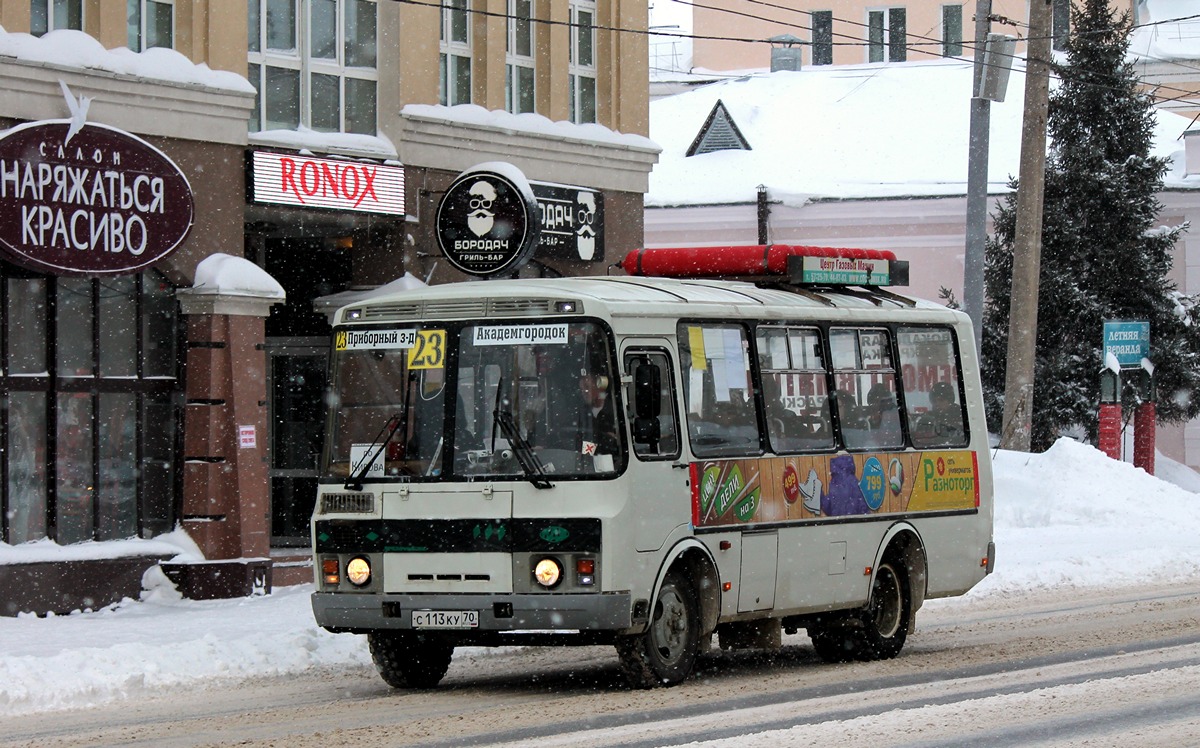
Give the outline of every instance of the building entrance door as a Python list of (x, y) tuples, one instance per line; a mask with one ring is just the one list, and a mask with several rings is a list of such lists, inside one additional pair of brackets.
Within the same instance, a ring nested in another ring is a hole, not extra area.
[(327, 317), (313, 307), (314, 299), (347, 289), (350, 279), (351, 258), (348, 249), (335, 248), (321, 239), (266, 239), (256, 254), (260, 265), (282, 285), (287, 295), (286, 304), (274, 307), (266, 321), (267, 384), (270, 452), (269, 474), (271, 489), (271, 543), (274, 548), (305, 547), (309, 542), (309, 522), (314, 505), (323, 434), (330, 325)]
[(301, 338), (269, 339), (266, 346), (267, 368), (268, 414), (270, 422), (271, 546), (276, 547), (306, 546), (309, 542), (309, 522), (314, 506), (325, 416), (324, 398), (328, 361), (328, 337), (318, 338)]

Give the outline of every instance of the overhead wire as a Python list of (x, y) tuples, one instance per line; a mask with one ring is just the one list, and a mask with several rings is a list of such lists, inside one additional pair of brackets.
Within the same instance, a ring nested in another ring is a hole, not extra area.
[[(732, 10), (694, 0), (674, 0), (681, 4), (721, 12), (730, 12), (766, 22), (780, 24), (790, 28), (812, 31), (811, 27), (779, 20)], [(1150, 94), (1160, 103), (1168, 103), (1185, 99), (1189, 97), (1200, 97), (1200, 91), (1140, 80), (1146, 86), (1153, 87), (1154, 91), (1170, 91), (1180, 95), (1171, 97), (1159, 96), (1155, 93)], [(925, 43), (907, 43), (904, 48), (913, 53), (941, 57), (921, 48), (925, 46), (941, 45), (943, 41), (930, 37), (906, 32), (906, 36), (926, 40)], [(1191, 15), (1139, 24), (1130, 24), (1129, 29), (1146, 28), (1181, 21), (1200, 19), (1200, 14)], [(743, 0), (749, 3), (800, 14), (807, 14), (811, 18), (813, 11), (790, 7), (762, 0)], [(1200, 67), (1195, 67), (1182, 62), (1144, 55), (1151, 59), (1177, 65), (1185, 69), (1200, 71)], [(869, 24), (835, 17), (834, 20), (849, 25), (870, 28)], [(974, 50), (978, 47), (974, 40), (968, 41), (964, 39), (961, 43), (965, 50)], [(1010, 63), (1024, 63), (1026, 57), (1015, 55), (1008, 55)], [(863, 41), (859, 39), (854, 42), (840, 42), (835, 45), (863, 45)], [(1027, 43), (1036, 38), (1023, 35), (1017, 39)], [(834, 34), (845, 38), (858, 39), (845, 34)], [(1053, 35), (1044, 38), (1057, 38)], [(1016, 25), (1016, 22), (1005, 20)], [(872, 43), (867, 39), (866, 44)], [(1022, 68), (1020, 72), (1027, 72)], [(1053, 65), (1053, 61), (1047, 63)]]
[[(770, 38), (723, 36), (610, 26), (592, 23), (589, 27), (599, 31), (704, 41), (722, 41), (758, 44), (773, 44)], [(516, 15), (466, 6), (451, 6), (440, 0), (392, 0), (401, 4), (460, 11), (494, 18), (515, 19)], [(674, 0), (680, 4), (727, 13), (812, 33), (812, 27), (744, 12), (722, 8), (693, 0)], [(943, 40), (905, 32), (906, 42), (902, 47), (908, 51), (942, 60), (944, 55), (921, 48), (942, 45)], [(1138, 79), (1141, 83), (1158, 91), (1166, 91), (1178, 94), (1170, 97), (1150, 93), (1159, 103), (1168, 103), (1192, 97), (1200, 97), (1200, 92)], [(831, 31), (832, 36), (851, 40), (825, 42), (834, 46), (869, 46), (877, 43), (868, 39)], [(1131, 25), (1131, 30), (1200, 18), (1199, 14)], [(813, 11), (787, 7), (762, 0), (745, 0), (751, 3), (811, 16)], [(540, 18), (522, 18), (530, 22), (552, 26), (578, 27), (578, 23)], [(869, 24), (836, 17), (832, 21), (848, 25), (870, 28)], [(1013, 54), (1008, 56), (1011, 64), (1024, 65), (1026, 57)], [(978, 47), (974, 40), (963, 39), (961, 43), (964, 50), (974, 50)], [(907, 37), (914, 37), (922, 41), (907, 43)], [(1019, 36), (1018, 40), (1028, 42), (1033, 37)], [(735, 78), (744, 76), (740, 74), (721, 77)], [(1026, 73), (1025, 67), (1019, 67), (1018, 72)], [(1053, 59), (1046, 64), (1053, 66)], [(1185, 69), (1194, 69), (1182, 64)], [(1178, 64), (1174, 61), (1161, 60)], [(1097, 86), (1101, 84), (1084, 84)]]
[[(680, 4), (721, 12), (728, 12), (766, 22), (781, 24), (790, 28), (812, 31), (811, 27), (724, 8), (695, 0), (674, 0)], [(1159, 83), (1142, 81), (1143, 85), (1152, 86), (1155, 91), (1172, 91), (1180, 95), (1171, 97), (1155, 96), (1156, 100), (1166, 103), (1200, 95), (1196, 90), (1180, 88)], [(907, 43), (904, 48), (914, 53), (937, 56), (921, 47), (943, 44), (942, 40), (923, 35), (906, 32), (906, 36), (924, 40), (924, 43)], [(1200, 19), (1200, 14), (1196, 14), (1138, 24), (1130, 24), (1130, 30), (1146, 28), (1189, 20)], [(813, 11), (795, 8), (763, 0), (743, 0), (749, 3), (800, 14), (812, 15)], [(1200, 71), (1200, 67), (1196, 67), (1181, 61), (1142, 55), (1149, 59), (1176, 65), (1187, 70)], [(863, 45), (863, 40), (844, 34), (834, 34), (855, 41), (834, 43), (838, 45)], [(836, 17), (832, 20), (849, 25), (870, 28), (869, 24)], [(973, 41), (961, 40), (964, 50), (973, 50), (978, 47)], [(1010, 62), (1021, 62), (1026, 58), (1010, 54)], [(1019, 40), (1030, 42), (1034, 37), (1020, 35)], [(1027, 26), (1004, 18), (1003, 21), (1027, 28)], [(872, 43), (867, 39), (866, 44)]]

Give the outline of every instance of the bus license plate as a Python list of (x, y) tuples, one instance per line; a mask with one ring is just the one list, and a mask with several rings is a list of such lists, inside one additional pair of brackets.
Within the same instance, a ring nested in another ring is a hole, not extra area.
[(412, 627), (419, 628), (452, 629), (477, 628), (479, 624), (478, 617), (478, 611), (474, 610), (454, 611), (427, 611), (413, 611), (412, 618)]

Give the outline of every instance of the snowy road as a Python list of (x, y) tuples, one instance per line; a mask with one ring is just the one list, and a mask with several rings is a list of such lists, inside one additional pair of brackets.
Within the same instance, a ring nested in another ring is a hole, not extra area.
[(392, 692), (366, 668), (311, 673), (287, 680), (271, 679), (88, 710), (30, 715), (9, 722), (0, 746), (272, 746), (338, 748), (345, 746), (665, 746), (697, 742), (705, 746), (938, 746), (975, 742), (992, 746), (1042, 745), (1147, 746), (1195, 744), (1200, 734), (1200, 584), (1145, 591), (1034, 594), (932, 602), (918, 615), (918, 626), (902, 656), (893, 661), (832, 666), (819, 663), (803, 634), (785, 638), (785, 649), (774, 654), (714, 651), (703, 660), (697, 676), (674, 690), (629, 691), (622, 685), (612, 648), (473, 651), (455, 659), (441, 689), (431, 692)]

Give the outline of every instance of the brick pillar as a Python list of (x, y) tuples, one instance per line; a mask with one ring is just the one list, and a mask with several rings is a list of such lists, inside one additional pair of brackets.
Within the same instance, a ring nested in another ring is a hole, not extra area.
[(1099, 449), (1111, 458), (1117, 460), (1121, 460), (1121, 430), (1122, 408), (1119, 403), (1101, 403), (1099, 413), (1099, 432), (1098, 437)]
[(209, 293), (186, 289), (177, 293), (188, 327), (185, 394), (183, 503), (181, 525), (209, 559), (267, 558), (270, 548), (270, 497), (267, 460), (266, 373), (264, 319), (277, 299)]
[(1134, 449), (1133, 462), (1135, 466), (1144, 469), (1149, 475), (1154, 475), (1155, 467), (1156, 404), (1152, 402), (1143, 402), (1137, 407), (1134, 417)]

